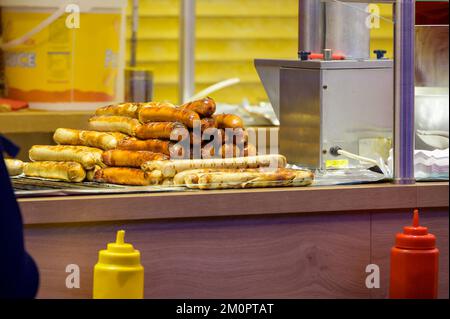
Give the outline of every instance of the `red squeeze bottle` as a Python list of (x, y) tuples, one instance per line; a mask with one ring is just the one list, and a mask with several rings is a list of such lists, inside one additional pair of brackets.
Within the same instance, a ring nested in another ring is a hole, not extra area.
[(396, 235), (396, 244), (391, 251), (390, 295), (391, 299), (436, 299), (438, 294), (439, 251), (436, 247), (436, 237), (432, 234), (428, 233), (428, 228), (419, 226), (419, 210), (414, 211), (413, 225), (404, 227), (404, 232)]

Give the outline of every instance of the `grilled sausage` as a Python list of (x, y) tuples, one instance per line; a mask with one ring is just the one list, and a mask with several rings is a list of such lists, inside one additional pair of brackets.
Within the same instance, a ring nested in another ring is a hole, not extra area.
[(151, 174), (146, 173), (140, 169), (132, 168), (121, 168), (113, 167), (99, 170), (95, 172), (94, 180), (95, 182), (104, 183), (123, 185), (136, 186), (141, 186), (158, 185), (161, 181), (161, 177), (155, 177)]
[(217, 129), (216, 122), (214, 118), (203, 118), (200, 123), (201, 127), (201, 131), (203, 132), (208, 129)]
[(181, 108), (196, 112), (197, 113), (202, 117), (210, 117), (215, 113), (216, 109), (216, 105), (215, 101), (211, 98), (207, 97), (205, 98), (187, 103), (181, 106)]
[(244, 157), (255, 156), (257, 155), (257, 147), (252, 144), (248, 143), (244, 146), (243, 150), (240, 151), (240, 154), (244, 156)]
[(146, 171), (151, 171), (156, 170), (161, 171), (165, 178), (173, 177), (178, 173), (186, 170), (197, 169), (207, 169), (214, 168), (218, 169), (235, 168), (248, 168), (271, 167), (283, 168), (287, 165), (287, 161), (285, 157), (281, 155), (264, 155), (262, 156), (231, 158), (220, 159), (192, 160), (180, 160), (158, 161), (151, 161), (143, 164), (142, 169)]
[(52, 179), (71, 182), (81, 182), (85, 179), (86, 175), (85, 171), (80, 163), (72, 162), (63, 162), (45, 161), (40, 162), (33, 162), (24, 164), (24, 175), (31, 177), (36, 177)]
[(224, 170), (219, 172), (203, 173), (198, 174), (198, 189), (219, 189), (242, 188), (265, 187), (305, 186), (310, 185), (314, 179), (314, 175), (311, 171), (301, 170), (281, 169), (264, 171), (266, 170), (245, 170), (241, 172), (236, 172)]
[(131, 167), (140, 168), (142, 164), (148, 161), (157, 160), (168, 160), (169, 158), (168, 156), (160, 153), (156, 153), (147, 151), (138, 151), (116, 150), (109, 150), (111, 151), (104, 152), (102, 158), (104, 163), (109, 166), (124, 167)]
[(150, 139), (170, 139), (172, 133), (177, 134), (182, 134), (188, 130), (183, 124), (175, 122), (151, 122), (153, 123), (148, 123), (141, 126), (136, 130), (136, 137), (143, 140)]
[(171, 146), (174, 145), (169, 141), (165, 141), (156, 139), (142, 140), (132, 139), (128, 139), (122, 141), (118, 143), (117, 149), (121, 150), (138, 151), (150, 151), (156, 153), (161, 153), (166, 155), (170, 155)]
[(245, 130), (241, 128), (237, 128), (235, 129), (225, 129), (224, 140), (226, 144), (230, 144), (243, 145), (248, 142), (249, 136), (246, 130)]
[(199, 115), (195, 112), (185, 109), (168, 107), (168, 106), (161, 106), (155, 107), (142, 108), (139, 113), (139, 119), (142, 123), (157, 122), (179, 122), (190, 128), (194, 127), (194, 121), (200, 121)]
[(231, 128), (235, 129), (244, 127), (243, 121), (239, 116), (231, 114), (219, 114), (213, 116), (216, 122), (216, 127), (225, 129), (226, 128)]

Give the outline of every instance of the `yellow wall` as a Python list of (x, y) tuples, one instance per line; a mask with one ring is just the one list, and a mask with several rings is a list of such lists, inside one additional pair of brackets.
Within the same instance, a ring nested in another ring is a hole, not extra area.
[[(298, 0), (197, 0), (196, 91), (198, 91), (218, 81), (233, 77), (240, 77), (243, 83), (219, 92), (213, 96), (220, 102), (239, 103), (246, 97), (253, 103), (268, 100), (253, 65), (254, 58), (297, 58), (297, 38)], [(166, 100), (177, 101), (178, 97), (177, 87), (178, 83), (178, 22), (179, 0), (140, 0), (140, 21), (138, 51), (138, 64), (153, 70), (155, 79), (155, 100)], [(372, 49), (378, 48), (387, 49), (392, 56), (392, 25), (382, 20), (381, 29), (373, 31)], [(390, 5), (381, 6), (383, 16), (392, 19)]]

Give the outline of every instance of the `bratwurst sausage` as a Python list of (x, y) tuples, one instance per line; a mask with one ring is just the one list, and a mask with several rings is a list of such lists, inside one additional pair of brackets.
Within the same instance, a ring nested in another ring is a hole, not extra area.
[(200, 121), (200, 116), (195, 112), (186, 109), (178, 108), (174, 108), (166, 106), (157, 107), (153, 107), (143, 108), (139, 111), (139, 119), (142, 123), (157, 122), (179, 122), (193, 129), (194, 125), (194, 121)]
[(121, 150), (138, 151), (150, 151), (156, 153), (161, 153), (166, 155), (170, 155), (170, 151), (173, 144), (169, 141), (165, 141), (156, 139), (142, 140), (132, 139), (128, 139), (122, 141), (118, 143), (117, 149)]
[(143, 140), (150, 139), (170, 139), (172, 134), (182, 134), (188, 130), (183, 124), (175, 122), (151, 122), (153, 123), (148, 123), (141, 126), (136, 130), (136, 137)]
[(116, 150), (111, 150), (103, 153), (102, 158), (104, 163), (109, 166), (120, 167), (131, 167), (140, 168), (142, 164), (148, 161), (157, 160), (168, 160), (169, 158), (168, 156), (160, 153), (156, 153), (148, 151), (138, 151)]
[(230, 128), (235, 129), (244, 127), (244, 125), (243, 121), (239, 116), (231, 114), (220, 114), (212, 116), (216, 122), (216, 127), (225, 129), (226, 128)]
[(186, 109), (197, 113), (202, 117), (210, 117), (215, 113), (216, 109), (216, 105), (215, 101), (211, 98), (207, 97), (205, 98), (187, 103), (181, 106), (182, 109)]
[(150, 173), (146, 173), (140, 169), (132, 168), (121, 168), (113, 167), (99, 170), (95, 172), (94, 180), (95, 182), (104, 183), (123, 185), (137, 186), (141, 186), (158, 185), (161, 181), (161, 176), (155, 176)]

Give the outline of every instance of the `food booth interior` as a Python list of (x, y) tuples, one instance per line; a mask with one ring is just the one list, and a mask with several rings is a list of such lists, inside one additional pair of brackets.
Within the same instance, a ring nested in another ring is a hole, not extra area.
[[(420, 208), (421, 222), (435, 234), (440, 252), (439, 298), (448, 298), (448, 36), (448, 19), (431, 25), (421, 22), (431, 7), (415, 1), (329, 1), (299, 0), (299, 41), (298, 60), (261, 59), (256, 55), (254, 63), (279, 125), (246, 127), (252, 131), (260, 156), (275, 150), (286, 157), (290, 170), (313, 172), (315, 180), (297, 184), (305, 187), (276, 187), (286, 185), (274, 182), (266, 187), (223, 189), (216, 187), (203, 190), (173, 184), (135, 187), (87, 183), (76, 183), (36, 179), (30, 176), (12, 177), (23, 218), (27, 250), (36, 261), (40, 272), (39, 298), (92, 298), (93, 269), (98, 257), (98, 251), (114, 240), (116, 230), (125, 229), (126, 239), (139, 249), (145, 270), (145, 298), (388, 298), (390, 251), (396, 234), (411, 223), (413, 209)], [(52, 144), (53, 130), (63, 127), (86, 130), (94, 111), (31, 111), (12, 114), (0, 113), (0, 132), (18, 142), (22, 148), (21, 159), (27, 160), (29, 149), (36, 144)], [(185, 28), (195, 26), (195, 1), (180, 1), (180, 102), (188, 102), (193, 95), (195, 32)], [(371, 4), (390, 4), (395, 33), (395, 55), (386, 57), (383, 48), (376, 48), (376, 59), (371, 52), (369, 19)], [(367, 266), (375, 264), (380, 268), (380, 288), (370, 289), (366, 286)], [(66, 287), (67, 266), (76, 264), (80, 270), (80, 288)], [(435, 152), (440, 154), (447, 149), (447, 170), (438, 167)], [(419, 18), (421, 26), (413, 24), (415, 13)], [(425, 164), (435, 160), (432, 170)]]

